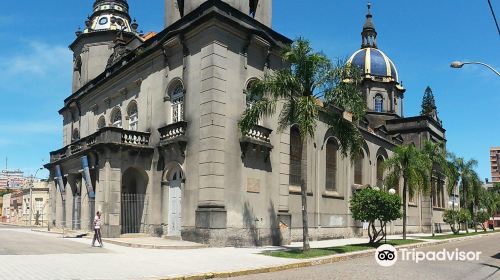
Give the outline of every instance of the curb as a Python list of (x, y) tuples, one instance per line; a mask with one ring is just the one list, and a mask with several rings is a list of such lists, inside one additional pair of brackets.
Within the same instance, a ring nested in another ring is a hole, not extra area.
[[(281, 271), (314, 266), (328, 264), (361, 258), (373, 255), (376, 249), (367, 250), (330, 256), (315, 258), (290, 264), (266, 267), (245, 270), (221, 272), (205, 273), (201, 274), (180, 276), (155, 278), (159, 280), (198, 280), (220, 278), (227, 278), (250, 275), (255, 274), (276, 272)], [(495, 232), (493, 233), (476, 235), (456, 238), (452, 238), (436, 241), (432, 240), (414, 244), (396, 246), (397, 249), (408, 249), (421, 248), (444, 244), (449, 243), (462, 241), (479, 238), (496, 234), (500, 234), (500, 232)]]
[[(152, 244), (137, 244), (126, 242), (114, 240), (108, 240), (104, 238), (103, 237), (103, 242), (120, 246), (133, 248), (154, 249), (169, 249), (173, 250), (192, 249), (197, 249), (206, 248), (209, 247), (205, 245), (201, 245), (179, 246), (158, 245)], [(90, 239), (92, 238), (88, 237), (86, 237)]]

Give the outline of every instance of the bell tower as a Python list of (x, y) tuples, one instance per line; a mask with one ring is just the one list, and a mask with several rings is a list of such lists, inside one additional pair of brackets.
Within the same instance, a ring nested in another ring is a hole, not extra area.
[(207, 1), (222, 1), (226, 3), (269, 27), (272, 25), (272, 0), (165, 0), (165, 27), (167, 27), (191, 12)]
[(93, 13), (85, 20), (85, 27), (83, 31), (79, 29), (76, 33), (77, 37), (70, 47), (74, 54), (73, 69), (73, 83), (72, 90), (75, 92), (87, 83), (105, 71), (108, 61), (114, 50), (114, 43), (119, 34), (126, 42), (137, 34), (138, 25), (136, 21), (132, 21), (129, 12), (129, 6), (126, 0), (95, 0), (93, 7)]

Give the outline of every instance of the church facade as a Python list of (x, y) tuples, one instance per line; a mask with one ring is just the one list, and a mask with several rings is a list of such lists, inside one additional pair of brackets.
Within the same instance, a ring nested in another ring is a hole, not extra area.
[[(424, 140), (445, 141), (445, 132), (437, 116), (403, 117), (404, 89), (400, 83), (395, 64), (376, 46), (377, 35), (370, 10), (363, 28), (361, 48), (348, 61), (364, 70), (363, 92), (367, 99), (368, 113), (359, 126), (365, 141), (363, 155), (353, 163), (337, 153), (337, 143), (327, 125), (320, 121), (314, 138), (303, 144), (295, 126), (282, 133), (276, 133), (277, 118), (265, 118), (246, 135), (241, 135), (236, 125), (247, 105), (246, 88), (267, 72), (286, 67), (280, 58), (281, 49), (293, 41), (272, 29), (272, 1), (245, 0), (165, 1), (166, 28), (158, 34), (139, 34), (137, 21), (132, 21), (127, 0), (96, 0), (85, 27), (70, 46), (74, 54), (73, 91), (59, 111), (63, 119), (63, 148), (50, 153), (51, 161), (46, 165), (51, 175), (51, 219), (54, 226), (89, 231), (94, 211), (102, 211), (104, 237), (113, 237), (141, 233), (200, 242), (216, 246), (239, 246), (284, 243), (302, 238), (300, 181), (307, 183), (310, 233), (314, 240), (363, 235), (362, 222), (353, 220), (349, 210), (349, 201), (355, 191), (367, 185), (383, 185), (384, 174), (380, 166), (398, 144), (413, 143), (420, 148)], [(444, 178), (434, 178), (433, 205), (429, 196), (412, 196), (408, 209), (408, 229), (413, 232), (430, 232), (432, 222), (440, 229), (442, 213), (448, 202)], [(400, 232), (402, 223), (398, 220), (388, 227), (389, 232)]]

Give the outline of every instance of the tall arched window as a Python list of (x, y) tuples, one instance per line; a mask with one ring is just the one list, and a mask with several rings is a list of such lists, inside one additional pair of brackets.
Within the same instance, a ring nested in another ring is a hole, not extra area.
[(380, 95), (376, 95), (375, 98), (375, 111), (378, 112), (383, 112), (383, 101), (384, 101), (382, 96)]
[(289, 184), (293, 186), (301, 186), (302, 180), (303, 142), (298, 128), (293, 126), (290, 130), (290, 151), (289, 180)]
[(176, 123), (184, 120), (184, 99), (185, 91), (183, 86), (181, 82), (180, 81), (173, 85), (171, 92), (170, 90), (171, 113), (171, 117), (172, 123)]
[(129, 125), (129, 130), (133, 131), (137, 131), (138, 129), (138, 111), (136, 102), (131, 102), (129, 106), (127, 111), (128, 115)]
[(379, 187), (383, 187), (384, 179), (384, 172), (383, 167), (384, 159), (382, 156), (378, 156), (377, 159), (377, 186)]
[(325, 178), (326, 186), (326, 190), (330, 191), (334, 191), (337, 190), (337, 153), (338, 147), (335, 141), (331, 138), (327, 141), (326, 148), (326, 173), (325, 171), (326, 179)]
[(355, 159), (354, 168), (354, 184), (361, 185), (363, 184), (363, 170), (364, 154), (362, 151), (359, 156)]
[(122, 116), (121, 112), (119, 108), (115, 108), (112, 113), (111, 116), (111, 123), (113, 127), (123, 128), (122, 127)]
[(102, 116), (98, 119), (97, 126), (98, 130), (104, 128), (106, 126), (106, 122), (104, 116)]

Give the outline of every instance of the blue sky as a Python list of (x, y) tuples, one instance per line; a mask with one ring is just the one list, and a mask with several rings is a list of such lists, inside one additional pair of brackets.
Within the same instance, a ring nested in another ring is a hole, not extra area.
[[(439, 114), (447, 131), (448, 149), (465, 158), (476, 158), (479, 162), (478, 172), (482, 178), (490, 177), (488, 151), (490, 146), (500, 146), (500, 79), (487, 69), (476, 66), (467, 66), (460, 70), (451, 69), (449, 65), (452, 60), (472, 60), (486, 62), (500, 70), (500, 38), (497, 32), (486, 0), (476, 1), (463, 0), (419, 1), (373, 0), (374, 21), (379, 35), (377, 41), (379, 47), (394, 61), (407, 91), (405, 101), (405, 116), (418, 115), (423, 93), (427, 85), (431, 86), (436, 98)], [(85, 18), (91, 11), (92, 0), (82, 1), (53, 0), (49, 1), (0, 1), (0, 169), (4, 167), (5, 156), (9, 158), (9, 168), (20, 168), (30, 175), (48, 159), (48, 152), (62, 147), (62, 120), (57, 113), (71, 89), (71, 54), (67, 47), (75, 38), (74, 32), (78, 26), (83, 26)], [(310, 40), (315, 48), (323, 51), (332, 58), (346, 58), (360, 47), (360, 33), (366, 11), (366, 1), (354, 0), (317, 0), (313, 1), (293, 0), (274, 0), (273, 26), (277, 31), (291, 38), (303, 36)], [(163, 26), (163, 0), (129, 0), (132, 16), (137, 18), (143, 31), (160, 31)], [(491, 1), (500, 17), (500, 0)]]

